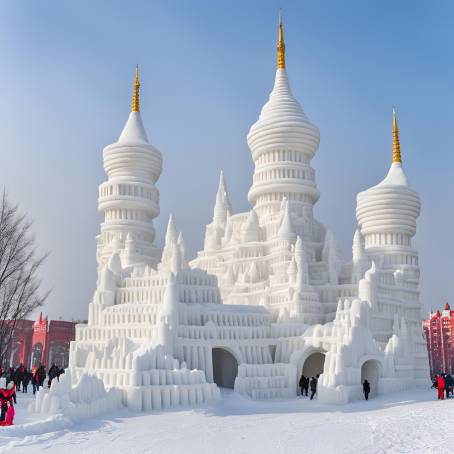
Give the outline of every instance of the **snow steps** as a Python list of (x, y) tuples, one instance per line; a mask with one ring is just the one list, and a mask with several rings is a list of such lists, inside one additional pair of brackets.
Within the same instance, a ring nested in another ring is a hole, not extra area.
[(296, 368), (293, 364), (276, 363), (274, 364), (241, 364), (238, 369), (238, 375), (235, 381), (234, 388), (236, 392), (255, 400), (259, 400), (288, 398), (296, 396), (296, 377), (297, 373)]

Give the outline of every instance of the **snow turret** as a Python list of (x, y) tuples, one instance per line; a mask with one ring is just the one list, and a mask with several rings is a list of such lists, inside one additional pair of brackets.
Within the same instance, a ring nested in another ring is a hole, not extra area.
[(320, 198), (315, 182), (314, 170), (310, 166), (310, 161), (314, 156), (319, 144), (319, 133), (318, 128), (309, 122), (301, 106), (292, 94), (288, 80), (285, 65), (285, 47), (283, 33), (282, 21), (280, 19), (278, 38), (278, 62), (274, 86), (268, 101), (263, 107), (258, 120), (250, 129), (247, 140), (255, 166), (253, 184), (248, 195), (248, 199), (257, 212), (259, 218), (268, 215), (270, 211), (278, 213), (281, 200), (285, 197), (295, 201), (291, 208), (296, 211), (301, 209), (306, 204), (312, 205)]
[(418, 194), (410, 187), (402, 166), (396, 114), (393, 114), (393, 158), (391, 166), (385, 179), (377, 185), (357, 195), (357, 220), (365, 239), (365, 249), (368, 255), (373, 257), (382, 255), (388, 252), (396, 254), (398, 250), (406, 264), (417, 265), (417, 254), (411, 247), (411, 238), (416, 234), (416, 220), (420, 212), (420, 202)]
[(155, 237), (155, 231), (152, 220), (159, 215), (159, 194), (155, 184), (161, 174), (162, 166), (161, 153), (149, 143), (140, 114), (138, 69), (136, 68), (132, 109), (125, 126), (117, 142), (106, 147), (103, 151), (103, 159), (104, 169), (108, 177), (106, 181), (99, 186), (98, 210), (104, 213), (104, 220), (101, 226), (101, 232), (97, 239), (97, 260), (99, 265), (105, 264), (112, 252), (116, 252), (119, 247), (123, 248), (126, 235), (130, 231), (136, 239), (136, 249), (137, 261), (156, 267), (161, 253), (153, 244)]

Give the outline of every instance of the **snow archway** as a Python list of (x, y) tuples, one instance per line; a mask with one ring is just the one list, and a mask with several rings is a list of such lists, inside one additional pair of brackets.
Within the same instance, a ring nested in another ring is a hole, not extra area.
[(319, 352), (314, 352), (307, 357), (303, 364), (302, 373), (305, 377), (310, 377), (308, 378), (314, 377), (323, 373), (325, 358), (325, 353)]
[(378, 394), (379, 390), (379, 380), (381, 372), (381, 365), (379, 361), (373, 359), (369, 359), (362, 364), (361, 369), (361, 384), (363, 384), (364, 380), (368, 380), (370, 384), (370, 397), (374, 397)]
[(234, 387), (235, 379), (238, 373), (238, 361), (232, 353), (223, 348), (213, 348), (212, 351), (213, 373), (213, 381), (220, 387), (229, 388), (233, 389)]

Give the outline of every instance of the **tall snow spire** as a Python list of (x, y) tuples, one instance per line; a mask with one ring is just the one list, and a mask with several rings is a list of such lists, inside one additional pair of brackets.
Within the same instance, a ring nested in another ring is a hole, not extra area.
[(397, 118), (395, 109), (393, 109), (393, 157), (392, 162), (395, 163), (402, 163), (401, 153), (400, 149), (399, 132), (397, 122)]
[(223, 226), (225, 225), (227, 218), (231, 213), (231, 206), (224, 177), (223, 171), (221, 170), (218, 189), (216, 196), (216, 201), (214, 209), (213, 218), (213, 223)]
[(140, 112), (140, 108), (139, 93), (140, 85), (138, 71), (138, 65), (137, 63), (136, 67), (133, 96), (132, 103), (132, 112)]
[(279, 14), (279, 24), (278, 33), (277, 54), (277, 65), (278, 69), (285, 69), (285, 48), (284, 37), (282, 21), (282, 16), (280, 12)]

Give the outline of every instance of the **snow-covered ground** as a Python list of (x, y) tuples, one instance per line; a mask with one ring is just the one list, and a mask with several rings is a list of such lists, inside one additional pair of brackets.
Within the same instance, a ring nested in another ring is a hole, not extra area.
[(174, 454), (183, 453), (211, 454), (226, 453), (245, 454), (338, 453), (454, 453), (454, 399), (447, 401), (437, 401), (435, 391), (422, 390), (379, 397), (368, 402), (362, 401), (338, 407), (329, 406), (303, 398), (291, 401), (252, 402), (230, 392), (224, 392), (221, 401), (196, 410), (185, 410), (159, 413), (134, 414), (127, 410), (122, 410), (76, 426), (64, 418), (55, 418), (37, 423), (25, 411), (31, 395), (24, 397), (19, 392), (16, 426), (9, 428), (0, 428), (0, 452), (25, 453), (57, 452), (61, 454), (144, 453)]

